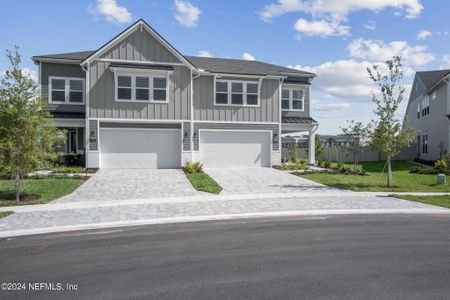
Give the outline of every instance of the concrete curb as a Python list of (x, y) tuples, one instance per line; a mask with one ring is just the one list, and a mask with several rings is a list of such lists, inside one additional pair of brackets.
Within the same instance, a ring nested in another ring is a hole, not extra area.
[(112, 222), (82, 224), (63, 226), (50, 227), (7, 231), (0, 232), (0, 238), (42, 234), (85, 230), (105, 228), (124, 227), (147, 225), (168, 224), (192, 222), (198, 222), (224, 220), (249, 219), (277, 217), (312, 216), (340, 215), (361, 214), (423, 214), (450, 215), (450, 210), (424, 209), (339, 209), (337, 210), (300, 210), (292, 211), (270, 212), (235, 214), (192, 216), (161, 218), (135, 220)]
[[(333, 191), (327, 192), (311, 192), (289, 193), (254, 194), (222, 195), (209, 195), (181, 197), (163, 198), (136, 199), (101, 201), (68, 202), (66, 203), (51, 202), (46, 204), (31, 205), (0, 207), (0, 211), (11, 211), (18, 213), (40, 211), (47, 211), (73, 209), (93, 208), (102, 207), (111, 207), (132, 205), (151, 204), (176, 203), (219, 201), (248, 200), (262, 199), (307, 198), (316, 197), (314, 198), (327, 197), (353, 197), (370, 196), (387, 197), (393, 194), (389, 192), (369, 192)], [(420, 193), (398, 192), (397, 195), (420, 195), (424, 196), (441, 195), (450, 195), (450, 193)]]

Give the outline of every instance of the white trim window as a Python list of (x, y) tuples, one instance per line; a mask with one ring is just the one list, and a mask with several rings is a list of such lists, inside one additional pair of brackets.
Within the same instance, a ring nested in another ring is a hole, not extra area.
[(219, 106), (246, 106), (255, 107), (259, 106), (259, 82), (250, 81), (222, 80), (215, 80), (215, 90), (214, 105)]
[(122, 102), (139, 102), (162, 103), (169, 103), (169, 98), (168, 88), (169, 86), (169, 72), (164, 72), (150, 73), (146, 72), (132, 73), (115, 71), (116, 94), (115, 101)]
[(58, 104), (68, 104), (79, 105), (85, 103), (85, 83), (84, 78), (68, 77), (64, 77), (50, 76), (48, 84), (48, 95), (49, 103)]
[(421, 102), (421, 116), (423, 117), (427, 115), (429, 115), (430, 111), (429, 105), (430, 107), (430, 101), (429, 97), (425, 97)]
[(296, 87), (289, 87), (283, 86), (281, 91), (282, 95), (281, 99), (282, 103), (281, 103), (283, 112), (284, 111), (304, 111), (304, 90), (300, 88)]
[(428, 134), (423, 134), (422, 137), (422, 154), (427, 154), (428, 152)]

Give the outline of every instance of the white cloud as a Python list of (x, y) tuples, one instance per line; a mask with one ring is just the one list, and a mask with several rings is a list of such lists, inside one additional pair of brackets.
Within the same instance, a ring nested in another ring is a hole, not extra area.
[(203, 57), (215, 57), (207, 50), (202, 50), (198, 51), (198, 56)]
[(22, 72), (25, 76), (29, 76), (33, 81), (37, 82), (38, 80), (38, 76), (36, 71), (32, 69), (26, 68), (22, 68)]
[(365, 28), (369, 30), (375, 30), (376, 28), (376, 22), (372, 20), (370, 20), (365, 24)]
[(450, 67), (450, 55), (444, 55), (442, 59), (443, 64), (439, 67), (442, 69), (449, 69)]
[(419, 0), (380, 0), (376, 1), (372, 0), (330, 0), (326, 1), (320, 0), (279, 0), (275, 3), (265, 5), (259, 14), (261, 19), (265, 21), (269, 21), (273, 18), (291, 12), (301, 12), (309, 14), (313, 16), (322, 16), (327, 15), (335, 19), (345, 20), (349, 13), (361, 10), (368, 10), (378, 12), (387, 8), (394, 8), (406, 12), (406, 18), (414, 18), (421, 14), (420, 13), (424, 9)]
[(177, 12), (175, 16), (176, 20), (182, 25), (188, 27), (196, 27), (201, 13), (201, 11), (198, 7), (191, 4), (190, 2), (181, 0), (175, 0), (175, 8)]
[(312, 102), (312, 106), (313, 110), (318, 111), (337, 111), (344, 110), (350, 108), (350, 104), (346, 103), (322, 103), (316, 100), (313, 100)]
[[(423, 9), (420, 0), (332, 0), (325, 1), (321, 0), (279, 0), (275, 3), (265, 5), (259, 13), (260, 18), (264, 21), (268, 22), (274, 18), (283, 15), (287, 13), (298, 12), (309, 15), (315, 20), (309, 21), (303, 19), (299, 19), (296, 24), (300, 21), (301, 28), (309, 24), (308, 28), (314, 27), (314, 29), (305, 31), (311, 36), (317, 31), (319, 36), (323, 36), (338, 35), (343, 36), (349, 34), (349, 27), (341, 24), (347, 22), (348, 14), (358, 11), (365, 10), (369, 10), (374, 12), (378, 12), (387, 8), (393, 8), (399, 10), (396, 12), (402, 12), (406, 13), (406, 18), (412, 19), (417, 17)], [(329, 32), (331, 28), (336, 28), (332, 32), (337, 32), (341, 34), (324, 34), (324, 32)], [(369, 24), (369, 29), (375, 27)]]
[(130, 22), (132, 20), (132, 16), (130, 12), (125, 7), (119, 6), (115, 0), (97, 0), (97, 4), (93, 10), (93, 13), (101, 15), (109, 22), (113, 23), (122, 24)]
[(242, 55), (242, 59), (247, 60), (249, 60), (252, 61), (257, 59), (251, 54), (247, 52), (244, 52)]
[(410, 46), (406, 41), (393, 41), (387, 44), (379, 40), (368, 40), (361, 38), (352, 41), (348, 46), (347, 49), (352, 57), (375, 62), (385, 61), (392, 58), (394, 56), (401, 56), (404, 64), (412, 66), (421, 66), (426, 64), (435, 60), (434, 56), (426, 51), (428, 47), (421, 45)]
[(431, 36), (433, 34), (429, 31), (425, 30), (422, 30), (417, 34), (416, 39), (419, 40), (423, 40)]
[(373, 83), (369, 77), (366, 69), (373, 64), (367, 61), (359, 62), (351, 59), (352, 60), (340, 60), (332, 62), (327, 62), (317, 66), (309, 67), (297, 65), (292, 67), (294, 68), (316, 73), (317, 77), (313, 81), (312, 88), (329, 93), (332, 97), (347, 99), (352, 98), (357, 100), (362, 99), (367, 101), (371, 101), (371, 92), (374, 88)]
[(349, 33), (349, 28), (351, 27), (341, 25), (336, 22), (329, 22), (324, 20), (316, 21), (309, 21), (305, 19), (298, 19), (294, 26), (295, 30), (308, 36), (319, 36), (323, 37), (334, 36), (347, 36)]
[[(37, 82), (38, 80), (38, 76), (36, 70), (34, 70), (26, 67), (21, 69), (24, 76), (26, 76), (30, 77), (33, 81)], [(6, 75), (6, 71), (0, 71), (0, 76), (4, 76)]]

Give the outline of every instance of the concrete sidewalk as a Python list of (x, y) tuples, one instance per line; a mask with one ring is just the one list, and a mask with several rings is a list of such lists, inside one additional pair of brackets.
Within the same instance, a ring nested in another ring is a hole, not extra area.
[(81, 203), (50, 204), (54, 205), (67, 205), (56, 209), (48, 209), (32, 210), (28, 207), (15, 214), (0, 220), (0, 237), (59, 231), (88, 229), (129, 225), (201, 221), (206, 220), (276, 216), (285, 215), (304, 215), (382, 213), (425, 213), (450, 214), (450, 210), (435, 206), (388, 197), (384, 195), (378, 196), (368, 194), (348, 193), (331, 196), (327, 192), (322, 196), (314, 195), (299, 197), (273, 197), (274, 195), (263, 198), (256, 196), (246, 198), (233, 196), (187, 198), (173, 199), (154, 199), (146, 201), (138, 200), (119, 203), (115, 201), (100, 203), (95, 206), (87, 207), (85, 202), (83, 207), (75, 207)]
[[(80, 202), (66, 202), (54, 201), (46, 204), (0, 207), (0, 211), (12, 211), (16, 213), (39, 211), (46, 211), (72, 209), (78, 209), (104, 207), (110, 207), (147, 204), (176, 203), (192, 202), (215, 201), (242, 200), (255, 199), (275, 199), (298, 198), (311, 198), (356, 197), (387, 197), (393, 194), (389, 192), (363, 192), (341, 191), (334, 193), (329, 191), (323, 192), (316, 192), (282, 193), (277, 193), (259, 194), (217, 195), (204, 193), (203, 195), (199, 196), (172, 197), (168, 198), (165, 197), (159, 198), (116, 200), (104, 200)], [(435, 195), (450, 195), (450, 193), (418, 192), (398, 192), (394, 194), (403, 195), (432, 196)]]

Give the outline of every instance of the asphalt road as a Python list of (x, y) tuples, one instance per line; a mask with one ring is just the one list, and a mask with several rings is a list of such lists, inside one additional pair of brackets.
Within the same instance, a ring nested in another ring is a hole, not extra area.
[[(450, 295), (450, 217), (441, 215), (353, 215), (310, 218), (303, 217), (230, 221), (145, 226), (20, 237), (0, 240), (0, 282), (25, 283), (27, 291), (0, 291), (0, 298), (67, 299), (126, 299), (130, 298), (153, 299), (448, 299)], [(77, 291), (29, 291), (28, 283), (53, 283), (57, 289), (57, 282), (65, 289), (68, 282)]]

